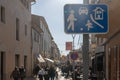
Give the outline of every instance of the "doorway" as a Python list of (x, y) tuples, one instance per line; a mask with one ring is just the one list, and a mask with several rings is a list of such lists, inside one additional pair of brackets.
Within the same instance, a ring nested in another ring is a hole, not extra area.
[(4, 70), (5, 66), (5, 52), (0, 52), (0, 80), (4, 80), (4, 73), (5, 71), (4, 72), (5, 68)]

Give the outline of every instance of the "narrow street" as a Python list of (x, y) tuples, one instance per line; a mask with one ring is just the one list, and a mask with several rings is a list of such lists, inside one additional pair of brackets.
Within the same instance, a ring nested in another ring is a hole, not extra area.
[[(58, 79), (54, 79), (57, 80), (72, 80), (72, 78), (68, 77), (70, 78), (65, 78), (65, 77), (60, 74), (62, 74), (60, 70), (58, 72)], [(39, 78), (27, 78), (24, 80), (39, 80)]]
[(118, 16), (120, 16), (120, 0), (0, 0), (0, 80), (24, 80), (40, 80), (51, 80), (49, 77), (53, 79), (56, 73), (55, 80), (120, 80), (120, 21)]

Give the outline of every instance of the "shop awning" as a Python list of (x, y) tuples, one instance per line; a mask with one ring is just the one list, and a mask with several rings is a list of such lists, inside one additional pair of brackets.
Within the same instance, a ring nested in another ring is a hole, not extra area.
[(53, 63), (55, 62), (51, 59), (47, 58), (45, 58), (46, 60), (51, 62)]
[(45, 61), (41, 55), (39, 54), (36, 55), (39, 62), (45, 62)]

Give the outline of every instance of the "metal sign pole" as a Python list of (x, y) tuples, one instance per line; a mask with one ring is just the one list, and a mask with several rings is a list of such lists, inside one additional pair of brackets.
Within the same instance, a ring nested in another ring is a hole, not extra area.
[(89, 34), (83, 34), (83, 48), (82, 46), (83, 54), (83, 80), (88, 80), (89, 75), (88, 77), (89, 71)]
[[(88, 77), (89, 71), (89, 34), (83, 34), (83, 48), (82, 46), (83, 54), (83, 80), (88, 80), (89, 75)], [(84, 4), (88, 4), (88, 0), (84, 0)]]
[(72, 50), (74, 50), (74, 40), (76, 35), (74, 35), (72, 34), (73, 41), (73, 45)]
[[(73, 80), (75, 80), (75, 61), (73, 59)], [(73, 43), (73, 55), (74, 53), (74, 40), (76, 35), (73, 35), (72, 33)]]

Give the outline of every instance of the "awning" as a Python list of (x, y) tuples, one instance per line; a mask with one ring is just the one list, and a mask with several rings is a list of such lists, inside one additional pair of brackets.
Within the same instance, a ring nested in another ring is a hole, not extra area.
[(95, 49), (95, 53), (100, 53), (105, 52), (104, 46), (99, 46)]
[(47, 58), (45, 58), (46, 60), (51, 62), (53, 63), (55, 62), (51, 59)]
[(54, 60), (55, 62), (60, 63), (60, 61), (58, 60)]
[(41, 55), (39, 54), (36, 55), (39, 62), (45, 62), (45, 61)]

